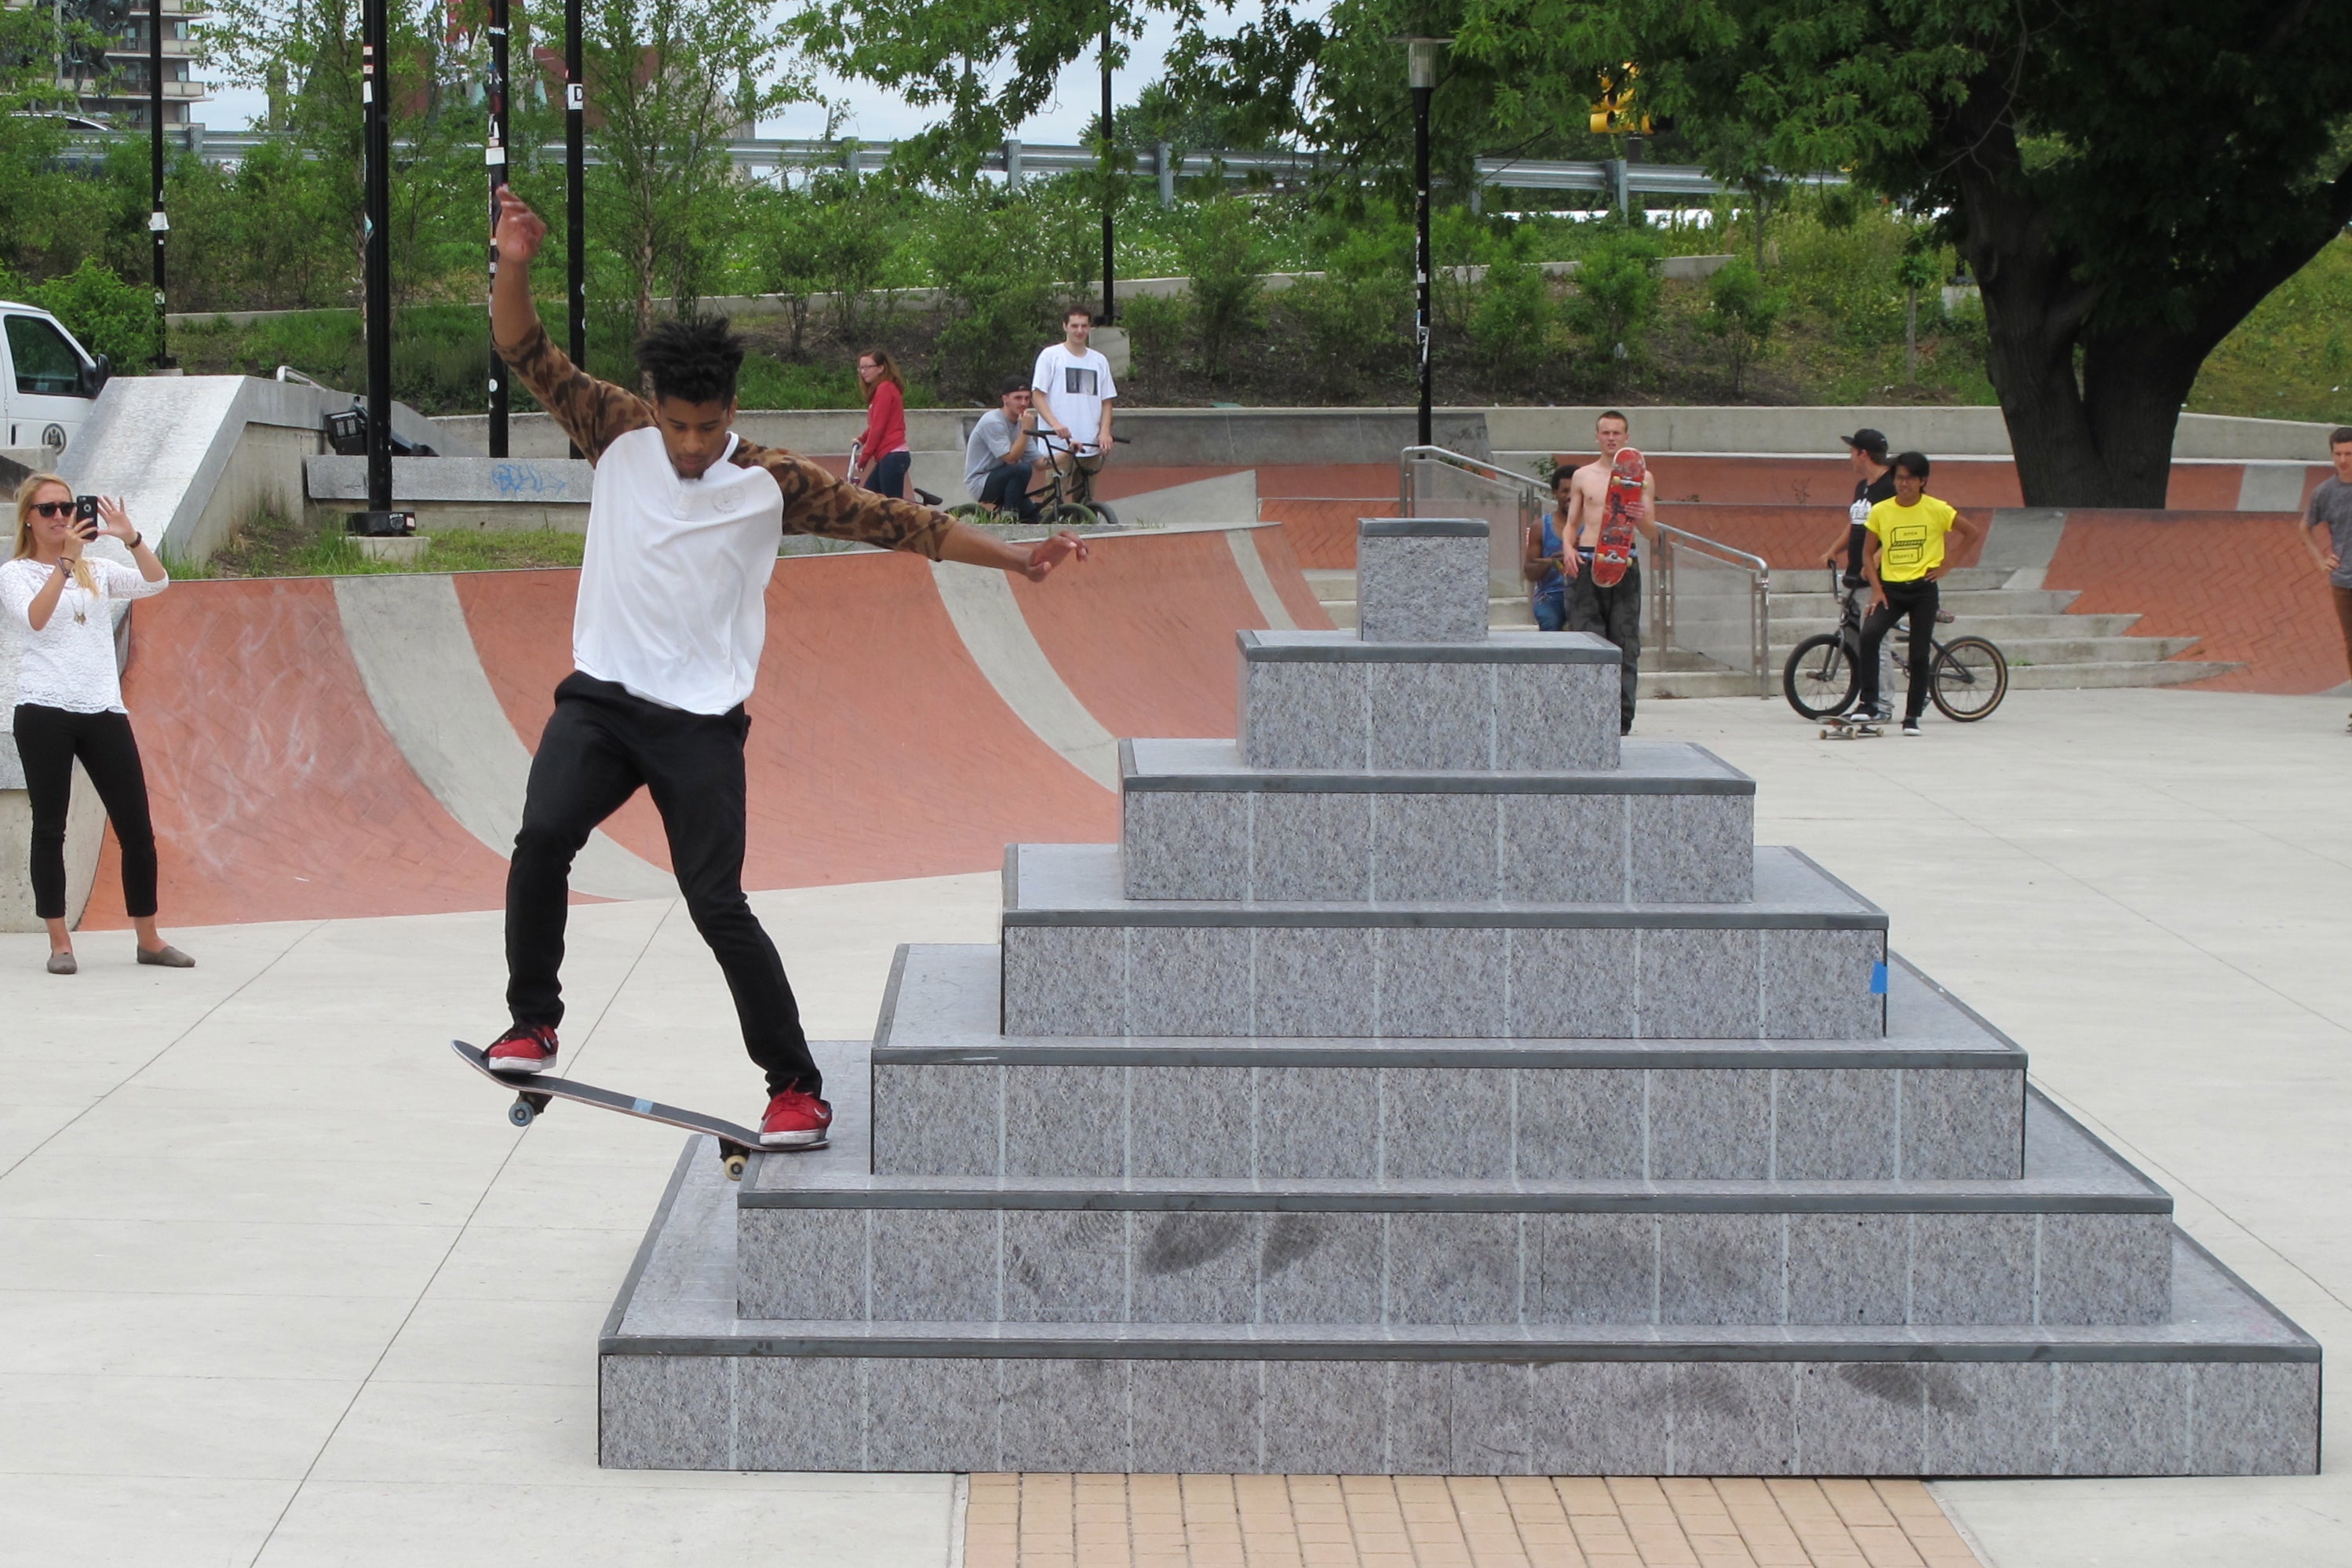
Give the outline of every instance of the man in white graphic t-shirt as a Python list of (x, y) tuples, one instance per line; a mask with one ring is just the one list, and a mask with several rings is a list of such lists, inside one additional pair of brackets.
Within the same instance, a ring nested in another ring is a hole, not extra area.
[(1094, 319), (1091, 310), (1075, 306), (1065, 314), (1065, 341), (1047, 346), (1037, 358), (1031, 383), (1039, 416), (1060, 438), (1052, 454), (1057, 467), (1090, 475), (1099, 470), (1113, 447), (1112, 426), (1117, 391), (1106, 356), (1088, 346)]

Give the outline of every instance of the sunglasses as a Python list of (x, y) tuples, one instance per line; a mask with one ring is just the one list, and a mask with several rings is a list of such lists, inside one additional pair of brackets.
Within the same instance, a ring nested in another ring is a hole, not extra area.
[(41, 502), (33, 504), (29, 510), (44, 518), (57, 518), (66, 516), (76, 510), (78, 503), (72, 500), (63, 501)]

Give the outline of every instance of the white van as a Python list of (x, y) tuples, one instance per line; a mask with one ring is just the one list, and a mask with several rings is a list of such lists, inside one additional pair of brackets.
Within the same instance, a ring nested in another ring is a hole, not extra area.
[(47, 448), (52, 460), (64, 451), (89, 416), (96, 398), (112, 367), (101, 357), (90, 355), (52, 314), (37, 307), (0, 300), (0, 446), (15, 448)]

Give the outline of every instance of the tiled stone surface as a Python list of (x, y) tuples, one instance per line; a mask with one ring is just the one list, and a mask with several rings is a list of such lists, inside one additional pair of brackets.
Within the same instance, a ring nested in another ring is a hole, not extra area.
[(1504, 1068), (1383, 1068), (1381, 1080), (1381, 1174), (1389, 1181), (1509, 1180), (1513, 1173), (1515, 1079), (1522, 1076)]
[(1759, 1180), (1771, 1176), (1773, 1077), (1769, 1071), (1728, 1068), (1653, 1074), (1649, 1092), (1649, 1176), (1670, 1180)]
[(1635, 957), (1640, 932), (1602, 928), (1513, 931), (1509, 938), (1511, 1023), (1522, 1038), (1624, 1038), (1635, 1036), (1638, 1019)]
[(1243, 758), (1252, 767), (1605, 771), (1618, 766), (1618, 669), (1606, 663), (1353, 662), (1331, 663), (1247, 660), (1242, 670), (1240, 728)]
[(1601, 795), (1517, 795), (1501, 798), (1500, 865), (1502, 899), (1512, 901), (1610, 902), (1627, 899), (1628, 796)]
[[(1497, 800), (1484, 795), (1373, 795), (1372, 897), (1382, 901), (1475, 901), (1496, 899), (1499, 885), (1496, 855)], [(1743, 844), (1742, 858), (1752, 866), (1752, 852)]]
[(1385, 1268), (1385, 1238), (1380, 1215), (1342, 1214), (1286, 1214), (1271, 1216), (1263, 1227), (1259, 1253), (1259, 1321), (1269, 1324), (1370, 1323), (1379, 1321)]
[(1239, 727), (1244, 759), (1250, 766), (1268, 768), (1359, 768), (1366, 765), (1369, 750), (1365, 665), (1244, 661), (1240, 673)]
[(1636, 1178), (1644, 1174), (1648, 1114), (1647, 1074), (1634, 1069), (1599, 1069), (1589, 1071), (1531, 1071), (1520, 1073), (1515, 1100), (1517, 1111), (1516, 1173), (1528, 1179)]
[(1032, 1174), (1109, 1175), (1122, 1173), (1128, 1155), (1124, 1139), (1126, 1076), (1122, 1068), (1104, 1066), (1040, 1066), (1004, 1075), (1003, 1173), (1016, 1176)]
[[(814, 1468), (973, 1472), (976, 1504), (984, 1475), (1011, 1468), (1114, 1474), (1147, 1465), (1159, 1473), (1337, 1475), (1874, 1475), (2308, 1474), (2316, 1467), (2316, 1364), (1762, 1362), (1422, 1363), (1366, 1361), (907, 1359), (757, 1362), (756, 1358), (609, 1355), (602, 1358), (602, 1463), (614, 1468)], [(1815, 1521), (1840, 1514), (1816, 1497)]]
[(1803, 1269), (1808, 1259), (1784, 1259), (1784, 1218), (1778, 1215), (1733, 1214), (1665, 1215), (1659, 1218), (1660, 1261), (1657, 1273), (1660, 1321), (1675, 1324), (1766, 1323), (1783, 1321), (1784, 1268)]
[(1781, 1075), (1775, 1088), (1773, 1175), (1783, 1180), (1887, 1180), (1896, 1176), (1899, 1077), (1896, 1069), (1830, 1069)]
[(1907, 1303), (1910, 1237), (1907, 1220), (1899, 1215), (1792, 1215), (1788, 1221), (1787, 1247), (1790, 1258), (1804, 1264), (1789, 1271), (1788, 1319), (1794, 1322), (1890, 1325), (1905, 1322)]
[(1253, 940), (1253, 1022), (1255, 1034), (1279, 1037), (1321, 1035), (1347, 1037), (1368, 1037), (1376, 1031), (1379, 968), (1379, 950), (1356, 932), (1323, 928), (1269, 928), (1257, 931)]
[[(1124, 1068), (1128, 1088), (1127, 1174), (1142, 1177), (1181, 1176), (1212, 1179), (1242, 1179), (1253, 1174), (1255, 1116), (1247, 1125), (1235, 1126), (1234, 1108), (1251, 1106), (1255, 1090), (1249, 1068), (1180, 1067)], [(1204, 1137), (1203, 1118), (1213, 1118), (1214, 1129)], [(1016, 1078), (1030, 1069), (1025, 1068), (1005, 1069)], [(968, 1173), (988, 1173), (984, 1168)]]
[(1244, 929), (1205, 927), (1142, 927), (1128, 933), (1129, 1013), (1130, 1028), (1140, 1019), (1152, 1032), (1181, 1036), (1238, 1036), (1251, 1033), (1251, 932)]
[(1696, 928), (1642, 931), (1639, 934), (1637, 968), (1639, 1031), (1644, 1038), (1754, 1037), (1759, 1026), (1757, 983), (1759, 932), (1751, 930)]
[(1123, 1321), (1128, 1314), (1129, 1215), (1092, 1211), (1008, 1211), (1002, 1215), (1002, 1321), (1008, 1322), (1097, 1322)]
[(1369, 1180), (1377, 1175), (1379, 1160), (1380, 1094), (1378, 1068), (1270, 1068), (1256, 1069), (1257, 1173), (1267, 1177)]
[[(1240, 899), (1247, 892), (1248, 865), (1246, 854), (1235, 856), (1234, 847), (1248, 845), (1250, 799), (1244, 795), (1196, 791), (1129, 791), (1122, 793), (1122, 861), (1127, 896), (1133, 899)], [(1341, 894), (1314, 894), (1309, 897), (1338, 897)]]
[(1900, 1175), (1914, 1180), (2011, 1179), (2023, 1168), (2024, 1075), (2019, 1072), (1906, 1072), (1902, 1083), (1902, 1149)]
[(1620, 672), (1613, 663), (1563, 665), (1506, 665), (1497, 667), (1494, 698), (1498, 714), (1496, 767), (1516, 770), (1606, 770), (1618, 766)]
[(1885, 937), (1883, 931), (1769, 930), (1759, 932), (1762, 1035), (1771, 1038), (1865, 1038), (1884, 1033), (1885, 998), (1872, 990), (1874, 966), (1885, 959)]
[(867, 1267), (868, 1313), (876, 1320), (974, 1322), (993, 1320), (998, 1314), (1000, 1254), (999, 1215), (984, 1210), (898, 1210), (875, 1212)]
[(1245, 797), (1253, 819), (1246, 856), (1235, 858), (1246, 869), (1252, 897), (1281, 901), (1360, 901), (1371, 898), (1371, 820), (1375, 796), (1360, 794), (1263, 794)]
[(1255, 1321), (1259, 1257), (1265, 1227), (1263, 1216), (1244, 1213), (1172, 1213), (1137, 1215), (1130, 1289), (1130, 1321), (1234, 1324)]
[(1630, 796), (1630, 897), (1635, 902), (1733, 902), (1750, 898), (1753, 884), (1754, 796), (1747, 795), (1644, 795)]
[(2035, 1226), (2032, 1215), (1920, 1215), (1912, 1216), (1912, 1289), (1908, 1318), (1913, 1322), (1933, 1324), (2021, 1324), (2032, 1321)]
[(1357, 543), (1358, 630), (1366, 642), (1483, 642), (1488, 633), (1488, 541), (1483, 537), (1449, 537), (1365, 534)]
[(1009, 927), (1003, 932), (1003, 1026), (1008, 1035), (1122, 1034), (1127, 1031), (1126, 932), (1118, 928), (1055, 927)]
[(1507, 973), (1510, 933), (1501, 930), (1454, 929), (1395, 929), (1381, 931), (1378, 946), (1380, 967), (1376, 1033), (1383, 1037), (1495, 1037), (1508, 1033)]
[(2163, 1321), (2169, 1317), (2173, 1256), (2171, 1227), (2168, 1216), (2145, 1215), (2042, 1215), (2036, 1321), (2051, 1325), (2143, 1324)]
[(814, 1210), (749, 1209), (738, 1211), (738, 1309), (744, 1317), (815, 1321), (858, 1321), (866, 1316), (866, 1211), (852, 1209)]
[(881, 1063), (873, 1068), (872, 1116), (875, 1168), (898, 1173), (925, 1175), (967, 1173), (998, 1169), (1000, 1162), (1002, 1068), (950, 1065), (900, 1066)]
[(1530, 1321), (1562, 1324), (1647, 1323), (1657, 1321), (1659, 1220), (1650, 1215), (1601, 1214), (1532, 1215), (1528, 1224), (1526, 1265), (1527, 1311)]
[(1495, 767), (1495, 733), (1497, 723), (1494, 667), (1467, 663), (1377, 663), (1367, 666), (1368, 763), (1381, 770), (1473, 770)]

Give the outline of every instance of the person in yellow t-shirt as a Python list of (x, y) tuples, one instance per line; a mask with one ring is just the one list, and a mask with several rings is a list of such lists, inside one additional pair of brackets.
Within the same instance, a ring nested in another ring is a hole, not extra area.
[(1880, 649), (1895, 621), (1908, 616), (1908, 688), (1902, 734), (1919, 734), (1919, 720), (1928, 700), (1932, 636), (1939, 604), (1937, 582), (1946, 570), (1948, 535), (1958, 534), (1963, 542), (1974, 539), (1981, 530), (1948, 503), (1924, 493), (1931, 465), (1924, 454), (1905, 451), (1894, 459), (1895, 497), (1872, 506), (1865, 525), (1864, 574), (1871, 586), (1871, 607), (1864, 625), (1859, 658), (1860, 711), (1882, 720), (1889, 715), (1880, 700)]

